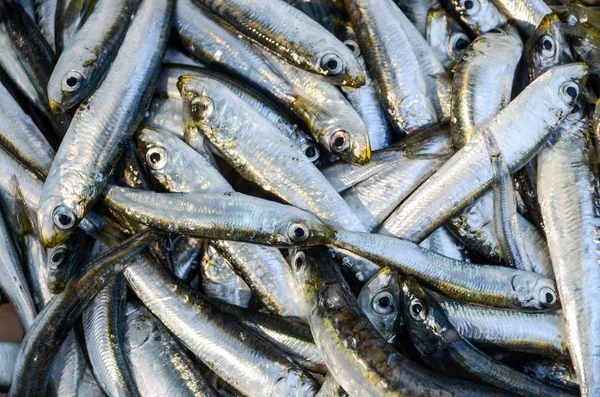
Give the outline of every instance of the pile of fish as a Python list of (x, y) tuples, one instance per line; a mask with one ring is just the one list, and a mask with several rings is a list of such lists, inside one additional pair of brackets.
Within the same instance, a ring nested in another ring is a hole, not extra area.
[(600, 2), (593, 0), (171, 0), (0, 0), (0, 289), (3, 301), (12, 304), (24, 331), (22, 343), (0, 342), (0, 390), (11, 396), (361, 396), (600, 396), (600, 100)]

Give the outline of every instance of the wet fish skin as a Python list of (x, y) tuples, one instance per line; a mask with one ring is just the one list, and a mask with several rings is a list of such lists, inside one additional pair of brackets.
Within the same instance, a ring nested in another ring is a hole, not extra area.
[(360, 52), (360, 48), (356, 40), (356, 35), (350, 25), (347, 25), (343, 37), (345, 38), (344, 43), (348, 48), (352, 50), (358, 61), (365, 72), (365, 83), (361, 88), (344, 87), (340, 87), (345, 96), (355, 109), (364, 122), (368, 132), (371, 150), (376, 150), (389, 147), (394, 139), (394, 134), (378, 97), (377, 90), (368, 70), (364, 58)]
[(545, 15), (550, 14), (552, 11), (543, 0), (494, 0), (499, 8), (503, 11), (509, 20), (513, 21), (516, 25), (523, 33), (525, 37), (529, 37), (540, 23)]
[(398, 271), (390, 267), (382, 267), (361, 290), (357, 298), (357, 303), (363, 313), (369, 320), (375, 328), (386, 340), (389, 344), (394, 344), (397, 334), (397, 329), (401, 323), (399, 312), (400, 308), (400, 287), (398, 283)]
[(578, 106), (555, 131), (538, 155), (538, 195), (554, 270), (567, 324), (566, 328), (570, 354), (579, 380), (581, 395), (590, 396), (600, 392), (600, 373), (598, 328), (600, 324), (595, 307), (598, 301), (595, 297), (600, 295), (600, 280), (597, 276), (598, 253), (596, 247), (596, 235), (600, 222), (598, 215), (598, 186), (596, 176), (589, 165), (587, 132), (589, 128), (583, 104)]
[(445, 226), (444, 226), (437, 229), (422, 242), (419, 245), (424, 248), (447, 257), (464, 262), (468, 260), (465, 246), (458, 241)]
[(0, 201), (1, 205), (0, 216), (0, 286), (3, 292), (14, 308), (18, 316), (22, 326), (26, 333), (31, 328), (37, 313), (34, 302), (22, 269), (22, 261), (14, 241), (13, 236), (8, 226), (6, 212), (9, 208), (4, 205), (4, 201)]
[(12, 51), (7, 51), (7, 56), (11, 52), (16, 52), (17, 62), (21, 70), (17, 72), (18, 65), (11, 65), (8, 73), (11, 78), (26, 94), (28, 98), (47, 119), (56, 137), (61, 138), (65, 135), (71, 119), (69, 115), (53, 115), (50, 110), (46, 87), (56, 61), (56, 56), (51, 48), (34, 22), (23, 10), (19, 5), (13, 2), (4, 1), (1, 5), (2, 11), (2, 23), (12, 42)]
[(314, 397), (347, 397), (348, 395), (339, 384), (332, 375), (328, 373), (319, 391)]
[(238, 306), (246, 308), (250, 306), (252, 298), (252, 290), (234, 271), (231, 264), (210, 244), (205, 248), (201, 261), (201, 273), (200, 290), (208, 297)]
[[(91, 98), (79, 107), (48, 174), (42, 195), (38, 218), (42, 242), (48, 247), (53, 247), (65, 240), (83, 218), (102, 190), (123, 149), (124, 142), (133, 132), (143, 117), (143, 112), (150, 100), (152, 88), (157, 76), (169, 31), (172, 1), (145, 0), (140, 6), (107, 76)], [(145, 57), (136, 57), (139, 51), (146, 53)]]
[(210, 78), (217, 80), (225, 85), (254, 109), (273, 124), (277, 126), (280, 131), (295, 142), (311, 161), (315, 162), (319, 160), (320, 149), (314, 140), (306, 134), (298, 119), (287, 110), (281, 108), (260, 92), (245, 85), (225, 74), (217, 71), (194, 67), (186, 67), (179, 65), (165, 65), (158, 78), (154, 94), (154, 101), (158, 100), (156, 96), (166, 95), (177, 103), (175, 109), (169, 106), (164, 109), (168, 115), (174, 122), (177, 117), (179, 131), (174, 132), (178, 135), (183, 135), (183, 120), (180, 114), (181, 110), (176, 108), (181, 106), (181, 96), (177, 87), (178, 78), (183, 75), (191, 75)]
[(452, 102), (450, 124), (453, 144), (457, 150), (465, 146), (478, 131), (478, 127), (492, 118), (511, 101), (511, 92), (516, 68), (524, 48), (520, 39), (501, 30), (495, 30), (478, 36), (469, 46), (463, 54), (457, 65), (452, 85)]
[(464, 395), (487, 395), (491, 392), (482, 387), (477, 390), (467, 382), (453, 380), (451, 384), (445, 377), (434, 375), (425, 369), (407, 359), (394, 350), (361, 312), (354, 296), (337, 268), (332, 263), (325, 248), (315, 248), (295, 252), (291, 261), (299, 286), (305, 297), (307, 304), (308, 320), (316, 343), (322, 352), (329, 369), (337, 382), (351, 395), (377, 395), (396, 396), (405, 395), (440, 396), (457, 394)]
[(525, 56), (527, 61), (530, 79), (533, 80), (552, 67), (563, 64), (566, 64), (573, 61), (573, 57), (565, 32), (561, 28), (562, 22), (556, 13), (552, 13), (544, 16), (539, 25), (526, 42), (525, 51)]
[(35, 0), (35, 20), (40, 29), (41, 32), (52, 49), (56, 52), (55, 47), (55, 17), (58, 0)]
[(426, 17), (426, 31), (424, 35), (435, 54), (446, 69), (453, 70), (456, 64), (467, 47), (471, 40), (466, 33), (458, 21), (457, 21), (445, 10), (441, 8), (439, 9), (430, 9)]
[(124, 352), (125, 342), (125, 311), (127, 288), (127, 283), (123, 275), (118, 275), (101, 290), (91, 304), (84, 312), (82, 317), (86, 342), (86, 348), (94, 374), (104, 392), (111, 396), (141, 396), (132, 374), (130, 363), (126, 359)]
[(169, 395), (203, 397), (214, 397), (218, 395), (207, 382), (199, 371), (195, 364), (187, 355), (183, 348), (159, 321), (141, 305), (129, 301), (124, 308), (124, 354), (132, 367), (132, 373), (140, 387), (140, 396)]
[[(570, 112), (587, 79), (588, 67), (580, 62), (568, 65), (555, 67), (541, 76), (529, 86), (503, 110), (481, 127), (482, 131), (493, 135), (508, 164), (511, 173), (517, 170), (533, 157), (550, 131), (550, 127), (558, 125)], [(482, 133), (478, 133), (460, 150), (410, 196), (383, 224), (381, 231), (402, 238), (417, 242), (421, 241), (446, 220), (462, 209), (472, 200), (482, 195), (491, 185), (492, 174)], [(522, 134), (526, 125), (528, 134)]]
[(319, 385), (304, 371), (280, 352), (272, 345), (236, 321), (233, 317), (221, 313), (198, 293), (180, 283), (162, 267), (150, 259), (145, 261), (143, 256), (140, 262), (133, 264), (125, 274), (131, 287), (148, 309), (195, 355), (220, 377), (242, 393), (265, 397), (273, 395), (300, 396), (314, 396)]
[(52, 365), (49, 377), (47, 397), (76, 397), (80, 396), (99, 397), (104, 397), (105, 395), (97, 383), (92, 372), (88, 366), (83, 352), (78, 342), (74, 331), (71, 331), (58, 351)]
[(68, 286), (62, 294), (58, 295), (39, 313), (21, 345), (10, 390), (8, 396), (36, 396), (46, 391), (50, 367), (53, 359), (56, 355), (61, 344), (67, 337), (75, 322), (93, 298), (111, 279), (115, 275), (123, 271), (124, 267), (130, 259), (140, 252), (150, 242), (157, 239), (157, 234), (150, 231), (145, 231), (128, 239), (108, 252), (94, 259), (86, 267), (89, 271), (78, 278)]
[(237, 193), (209, 194), (169, 194), (139, 191), (109, 185), (105, 191), (104, 203), (111, 209), (126, 214), (133, 219), (149, 226), (199, 238), (216, 239), (227, 239), (265, 245), (281, 246), (312, 245), (320, 244), (329, 239), (333, 232), (313, 215), (294, 207)]
[(14, 366), (13, 364), (16, 360), (18, 354), (19, 348), (19, 343), (1, 341), (0, 344), (0, 355), (2, 364), (0, 367), (0, 390), (7, 391), (12, 381), (14, 370)]
[(394, 1), (407, 17), (415, 26), (424, 37), (426, 36), (428, 15), (429, 11), (440, 9), (441, 5), (438, 0), (394, 0)]
[(117, 2), (112, 1), (98, 0), (94, 10), (74, 37), (65, 47), (58, 58), (47, 84), (48, 99), (51, 110), (55, 113), (62, 113), (77, 105), (89, 97), (103, 78), (123, 39), (135, 12), (142, 0), (124, 0)]
[(424, 128), (402, 140), (400, 145), (396, 146), (398, 158), (394, 162), (375, 174), (347, 189), (341, 195), (357, 217), (369, 231), (377, 230), (389, 215), (420, 185), (449, 159), (454, 152), (450, 142), (450, 136), (447, 124)]
[[(376, 263), (385, 263), (408, 275), (416, 277), (425, 284), (455, 299), (497, 307), (548, 308), (556, 306), (558, 298), (553, 280), (536, 273), (503, 267), (487, 265), (480, 265), (454, 260), (424, 249), (411, 242), (386, 235), (359, 233), (337, 229), (335, 239), (330, 243), (339, 248), (345, 249)], [(465, 273), (470, 276), (465, 279)]]
[(507, 19), (503, 12), (496, 6), (492, 0), (452, 0), (451, 5), (462, 21), (477, 35), (484, 33), (504, 25), (507, 21)]
[(0, 145), (9, 152), (27, 167), (35, 172), (40, 176), (44, 176), (52, 163), (55, 153), (44, 136), (34, 123), (32, 119), (26, 114), (4, 86), (0, 82)]
[(55, 46), (57, 54), (60, 54), (73, 38), (84, 24), (87, 19), (94, 10), (98, 0), (57, 0), (57, 5), (55, 13)]
[(431, 366), (445, 373), (464, 373), (473, 378), (515, 394), (526, 396), (567, 396), (572, 394), (546, 384), (528, 376), (491, 358), (474, 346), (460, 335), (445, 316), (441, 308), (433, 298), (413, 279), (407, 278), (402, 281), (401, 291), (403, 311), (401, 310), (404, 320), (407, 325), (409, 335), (423, 359)]
[[(199, 128), (226, 161), (245, 179), (257, 184), (285, 201), (299, 208), (313, 213), (326, 222), (352, 230), (365, 230), (351, 210), (339, 195), (328, 183), (318, 170), (293, 144), (289, 139), (282, 137), (275, 127), (249, 107), (238, 97), (217, 81), (189, 76), (182, 76), (178, 84), (184, 103), (184, 121), (186, 125)], [(264, 145), (247, 144), (250, 142), (270, 142)], [(202, 109), (202, 103), (207, 104), (207, 111)]]
[(531, 376), (556, 386), (563, 387), (573, 390), (578, 390), (579, 388), (575, 372), (571, 365), (567, 362), (554, 360), (550, 358), (544, 358), (529, 362), (524, 365), (523, 372)]
[[(242, 33), (276, 53), (288, 62), (305, 70), (331, 78), (334, 83), (357, 88), (365, 84), (365, 78), (362, 68), (350, 50), (343, 45), (336, 37), (311, 18), (302, 12), (282, 1), (276, 0), (266, 3), (259, 0), (198, 0), (205, 6), (221, 18), (234, 26)], [(285, 22), (278, 15), (286, 15)]]
[(309, 327), (305, 320), (300, 318), (287, 316), (285, 317), (248, 310), (218, 301), (211, 301), (219, 310), (234, 316), (245, 326), (276, 345), (282, 351), (289, 355), (304, 368), (319, 373), (326, 373), (327, 369), (320, 351), (316, 346)]
[(431, 51), (426, 41), (395, 4), (390, 0), (375, 2), (371, 0), (354, 0), (347, 3), (351, 21), (357, 34), (358, 41), (372, 77), (377, 85), (381, 101), (396, 132), (401, 135), (414, 129), (439, 122), (438, 108), (445, 106), (437, 101), (442, 101), (431, 90), (429, 78), (443, 86), (446, 78), (445, 71), (437, 59), (433, 61), (439, 64), (439, 70), (432, 70), (430, 75), (425, 76), (420, 70), (430, 68), (428, 64), (432, 62), (433, 54), (426, 54), (421, 50), (426, 47), (426, 51)]
[[(368, 162), (370, 157), (370, 149), (367, 130), (360, 117), (344, 97), (337, 87), (288, 64), (238, 33), (229, 25), (219, 20), (203, 7), (199, 7), (190, 0), (177, 1), (175, 9), (174, 27), (183, 46), (190, 54), (214, 67), (228, 72), (247, 82), (285, 108), (290, 110), (301, 119), (312, 135), (325, 149), (339, 156), (346, 161), (361, 164)], [(333, 134), (342, 135), (346, 133), (348, 143), (338, 148), (333, 146)]]
[[(303, 316), (303, 310), (300, 299), (295, 292), (295, 283), (291, 272), (284, 258), (276, 248), (226, 241), (213, 241), (212, 244), (222, 258), (245, 282), (252, 290), (262, 305), (270, 312), (282, 315)], [(139, 152), (146, 162), (151, 173), (168, 191), (179, 193), (210, 193), (233, 192), (233, 188), (217, 170), (213, 167), (200, 155), (183, 142), (176, 138), (157, 131), (142, 129), (137, 135)], [(156, 156), (163, 157), (153, 163)]]

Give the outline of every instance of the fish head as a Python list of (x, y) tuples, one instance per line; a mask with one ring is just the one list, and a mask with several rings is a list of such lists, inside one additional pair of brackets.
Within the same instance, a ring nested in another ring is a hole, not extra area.
[(566, 36), (561, 28), (563, 23), (555, 13), (551, 13), (544, 16), (544, 17), (527, 42), (525, 49), (525, 54), (531, 80), (533, 80), (551, 68), (559, 65), (566, 64), (573, 61), (573, 56)]
[[(542, 108), (555, 114), (562, 120), (571, 113), (584, 89), (589, 73), (589, 67), (584, 63), (572, 63), (565, 65), (557, 66), (552, 68), (543, 74), (527, 87), (530, 91), (530, 95), (538, 97), (532, 97), (530, 101), (534, 106)], [(541, 85), (544, 89), (535, 89)]]
[(458, 61), (468, 46), (471, 40), (459, 23), (452, 18), (445, 9), (433, 9), (428, 11), (427, 18), (427, 40), (432, 49), (438, 54), (442, 63), (447, 69), (451, 69)]
[(135, 136), (138, 152), (145, 163), (146, 167), (150, 174), (162, 187), (171, 192), (184, 192), (183, 182), (179, 172), (185, 171), (190, 164), (185, 164), (181, 157), (181, 147), (178, 143), (185, 144), (168, 133), (160, 131), (147, 127), (143, 127), (138, 130)]
[[(90, 85), (90, 70), (88, 63), (82, 63), (80, 59), (89, 59), (88, 53), (83, 53), (79, 55), (73, 52), (79, 49), (73, 48), (70, 53), (60, 57), (49, 79), (47, 88), (49, 105), (53, 113), (58, 114), (62, 113), (77, 105), (84, 100), (91, 94)], [(96, 61), (94, 56), (94, 61), (89, 61), (91, 65)]]
[(40, 238), (43, 245), (47, 248), (52, 248), (62, 243), (69, 238), (76, 229), (83, 216), (84, 208), (76, 203), (65, 201), (61, 195), (48, 195), (40, 205), (38, 212), (38, 223)]
[(389, 343), (393, 343), (396, 337), (398, 327), (400, 303), (399, 299), (400, 289), (398, 278), (398, 272), (390, 267), (384, 267), (364, 285), (357, 299), (357, 302), (361, 310), (368, 318), (378, 331)]
[(364, 71), (352, 50), (345, 46), (337, 46), (334, 48), (324, 48), (318, 53), (319, 65), (323, 74), (332, 78), (332, 81), (342, 85), (354, 88), (358, 88), (362, 86), (366, 83), (366, 77)]
[(320, 144), (328, 151), (338, 156), (345, 161), (357, 164), (365, 164), (370, 161), (371, 153), (371, 148), (366, 126), (362, 120), (349, 105), (348, 103), (342, 104), (329, 103), (327, 108), (316, 103), (303, 95), (299, 94), (296, 98), (293, 105), (299, 112), (303, 112), (311, 115), (310, 120), (310, 128)]
[(401, 303), (401, 313), (409, 335), (415, 346), (423, 356), (434, 358), (443, 357), (445, 345), (458, 341), (461, 337), (449, 321), (442, 309), (435, 299), (424, 290), (414, 278), (404, 278), (400, 281)]
[(517, 302), (518, 306), (525, 308), (548, 309), (555, 307), (559, 301), (555, 283), (549, 278), (533, 272), (520, 272), (512, 276), (511, 283)]
[(491, 0), (452, 0), (452, 3), (456, 11), (464, 22), (476, 33), (482, 33), (501, 26), (506, 23), (506, 19), (497, 7), (493, 4)]
[(333, 240), (335, 233), (332, 228), (325, 224), (316, 216), (309, 212), (290, 206), (286, 206), (286, 211), (281, 211), (277, 224), (275, 233), (279, 240), (276, 244), (283, 246), (302, 246), (304, 247), (325, 244)]

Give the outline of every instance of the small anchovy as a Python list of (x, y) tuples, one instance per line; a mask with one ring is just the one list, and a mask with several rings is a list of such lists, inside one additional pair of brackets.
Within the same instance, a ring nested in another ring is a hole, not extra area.
[(470, 28), (472, 32), (478, 35), (500, 27), (506, 23), (507, 19), (503, 12), (499, 10), (492, 0), (452, 0), (451, 5), (454, 11), (459, 15), (462, 22)]
[[(145, 108), (149, 102), (152, 88), (157, 76), (169, 31), (172, 1), (144, 0), (137, 11), (132, 24), (128, 30), (111, 67), (102, 83), (90, 99), (79, 107), (48, 174), (42, 195), (38, 218), (42, 242), (48, 247), (54, 247), (66, 239), (84, 217), (101, 192), (122, 151), (124, 141), (133, 134), (143, 115), (139, 110)], [(137, 57), (138, 52), (144, 52), (145, 57)]]
[(432, 373), (407, 359), (395, 350), (378, 332), (365, 316), (361, 313), (356, 299), (337, 268), (333, 264), (326, 249), (320, 248), (313, 248), (296, 252), (291, 259), (291, 265), (294, 270), (299, 286), (305, 297), (309, 314), (308, 320), (317, 345), (323, 352), (324, 359), (333, 376), (350, 395), (376, 395), (397, 396), (410, 395), (433, 396), (458, 396), (493, 395), (494, 391), (459, 380), (446, 378)]
[(456, 64), (467, 47), (471, 40), (458, 21), (456, 21), (445, 9), (430, 9), (427, 15), (427, 21), (425, 38), (440, 61), (446, 69), (453, 70)]
[(433, 368), (447, 374), (466, 374), (469, 378), (476, 379), (485, 383), (522, 396), (569, 396), (574, 394), (543, 383), (491, 358), (462, 337), (452, 325), (437, 303), (413, 278), (404, 279), (401, 286), (402, 312), (410, 336), (417, 350), (423, 359)]
[[(350, 50), (333, 35), (322, 26), (305, 14), (297, 9), (280, 0), (272, 0), (267, 3), (260, 0), (199, 0), (198, 3), (202, 4), (250, 38), (263, 45), (282, 57), (289, 63), (311, 72), (326, 76), (336, 83), (357, 88), (365, 84), (365, 76), (359, 63)], [(279, 15), (286, 15), (285, 19), (281, 19)]]
[(106, 286), (113, 276), (123, 271), (125, 265), (149, 243), (157, 238), (156, 232), (146, 231), (130, 238), (104, 254), (91, 261), (86, 267), (89, 271), (73, 281), (62, 294), (56, 296), (40, 313), (35, 320), (21, 345), (10, 390), (8, 396), (37, 396), (46, 391), (48, 381), (48, 376), (53, 359), (56, 355), (61, 344), (66, 338), (74, 323), (90, 303), (93, 298)]
[(534, 30), (538, 27), (544, 16), (552, 12), (550, 8), (543, 0), (495, 0), (495, 2), (498, 6), (505, 14), (509, 20), (514, 22), (519, 29), (523, 33), (525, 37), (530, 37)]
[(562, 27), (563, 23), (555, 13), (552, 13), (544, 16), (539, 25), (527, 41), (525, 48), (525, 54), (528, 66), (530, 79), (533, 80), (554, 66), (565, 64), (573, 61), (573, 57), (568, 40)]
[[(337, 192), (330, 185), (314, 165), (297, 149), (292, 146), (290, 140), (280, 134), (275, 127), (257, 113), (223, 85), (214, 80), (189, 76), (182, 76), (178, 84), (184, 103), (184, 121), (186, 125), (197, 127), (230, 165), (246, 179), (259, 185), (288, 203), (315, 214), (324, 221), (352, 230), (366, 230)], [(347, 138), (340, 136), (342, 142)], [(263, 141), (270, 143), (262, 145)]]
[(178, 282), (176, 278), (150, 258), (142, 256), (139, 261), (133, 264), (125, 273), (131, 287), (148, 309), (196, 356), (221, 378), (244, 394), (267, 397), (273, 395), (298, 396), (313, 396), (318, 388), (317, 382), (306, 372), (267, 341), (239, 323), (231, 316), (221, 313), (207, 300), (195, 291)]
[(110, 64), (115, 56), (129, 26), (130, 21), (142, 0), (121, 0), (117, 2), (113, 1), (99, 0), (91, 14), (72, 40), (68, 42), (58, 59), (48, 82), (48, 99), (51, 110), (55, 113), (61, 113), (77, 105), (90, 96), (100, 82)]
[(139, 388), (142, 396), (160, 395), (165, 396), (216, 397), (217, 394), (208, 383), (195, 364), (180, 344), (155, 317), (139, 304), (129, 302), (123, 309), (124, 322), (122, 331), (124, 340), (124, 354), (131, 366), (132, 373)]
[[(588, 68), (582, 62), (553, 68), (538, 78), (507, 106), (503, 110), (482, 126), (480, 131), (461, 149), (413, 193), (383, 224), (382, 231), (397, 237), (419, 242), (449, 218), (465, 207), (470, 201), (479, 197), (491, 186), (492, 176), (492, 168), (487, 155), (484, 134), (492, 134), (506, 159), (511, 173), (519, 169), (536, 154), (545, 138), (550, 134), (551, 127), (558, 125), (571, 111), (587, 80)], [(527, 111), (532, 107), (540, 110), (535, 112)]]
[[(337, 230), (330, 244), (352, 252), (376, 263), (384, 263), (399, 269), (403, 273), (414, 276), (427, 285), (435, 288), (453, 298), (497, 307), (550, 308), (557, 304), (558, 298), (555, 285), (552, 279), (536, 273), (503, 267), (488, 265), (481, 265), (458, 261), (427, 250), (411, 242), (393, 237), (383, 235), (359, 233), (342, 230)], [(466, 273), (469, 277), (465, 278)]]
[(600, 223), (598, 204), (598, 183), (597, 176), (590, 167), (590, 160), (588, 156), (588, 122), (584, 102), (580, 102), (569, 116), (555, 131), (538, 155), (538, 194), (551, 256), (559, 292), (567, 323), (566, 328), (571, 358), (578, 378), (582, 395), (591, 396), (600, 392), (600, 322), (597, 316), (599, 312), (596, 307), (599, 301), (595, 297), (600, 295), (600, 281), (597, 269), (599, 252), (597, 248)]

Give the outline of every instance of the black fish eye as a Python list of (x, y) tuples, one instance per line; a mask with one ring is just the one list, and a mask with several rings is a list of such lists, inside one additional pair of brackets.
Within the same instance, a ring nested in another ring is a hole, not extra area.
[(308, 227), (304, 224), (300, 222), (294, 222), (289, 225), (288, 230), (288, 237), (294, 242), (301, 242), (306, 241), (309, 237), (309, 231)]
[(168, 157), (167, 151), (164, 148), (156, 146), (149, 149), (146, 155), (146, 160), (150, 168), (157, 170), (163, 169), (167, 163)]
[(330, 140), (331, 147), (332, 151), (339, 153), (347, 149), (349, 145), (348, 140), (348, 135), (346, 131), (342, 130), (337, 130), (332, 136)]
[(464, 5), (465, 9), (469, 10), (473, 8), (474, 4), (472, 0), (468, 0), (464, 2)]
[(425, 320), (427, 313), (427, 309), (425, 303), (419, 299), (415, 299), (410, 302), (408, 311), (411, 318), (417, 322), (421, 322)]
[(550, 307), (556, 304), (557, 299), (556, 294), (551, 288), (547, 287), (543, 287), (540, 291), (540, 296), (539, 298), (542, 305), (546, 307)]
[(546, 39), (546, 40), (543, 41), (543, 45), (544, 49), (548, 50), (552, 49), (553, 45), (551, 41)]
[(325, 54), (321, 59), (320, 63), (322, 68), (326, 70), (327, 74), (332, 75), (336, 75), (342, 72), (343, 66), (342, 60), (338, 55), (333, 53)]
[(53, 211), (52, 219), (55, 226), (61, 229), (65, 230), (70, 229), (75, 226), (76, 217), (72, 210), (67, 207), (62, 205), (56, 207)]
[(306, 149), (305, 154), (308, 158), (313, 158), (315, 156), (316, 152), (315, 148), (311, 146), (310, 146)]
[(560, 86), (559, 92), (559, 96), (565, 103), (570, 105), (575, 103), (579, 94), (579, 88), (576, 83), (571, 81), (567, 81)]
[(64, 252), (60, 251), (59, 252), (55, 252), (51, 257), (52, 262), (55, 263), (61, 263), (64, 259), (65, 255)]
[(296, 270), (300, 270), (304, 265), (306, 260), (306, 255), (302, 252), (298, 252), (294, 258), (294, 263)]
[(71, 92), (76, 90), (80, 87), (82, 82), (84, 78), (80, 72), (74, 71), (70, 71), (64, 75), (62, 86), (62, 90), (67, 92)]
[(467, 48), (468, 44), (469, 44), (467, 39), (462, 38), (460, 38), (456, 40), (455, 47), (457, 50), (461, 51)]
[(372, 307), (375, 312), (382, 315), (386, 315), (392, 313), (394, 309), (393, 298), (392, 294), (388, 291), (384, 290), (376, 294), (373, 298), (372, 303)]

